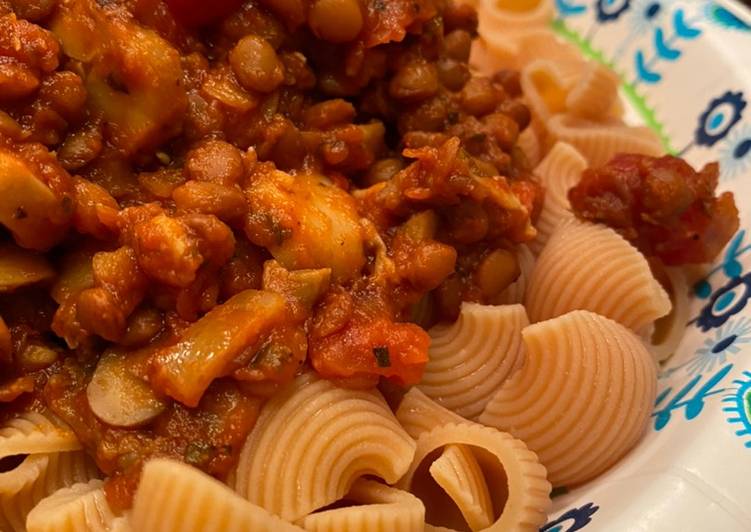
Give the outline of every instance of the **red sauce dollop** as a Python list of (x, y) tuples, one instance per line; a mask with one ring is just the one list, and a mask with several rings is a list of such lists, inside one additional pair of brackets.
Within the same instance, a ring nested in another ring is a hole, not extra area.
[(709, 163), (697, 172), (686, 161), (673, 156), (655, 157), (633, 154), (619, 154), (603, 167), (585, 170), (579, 184), (569, 191), (569, 198), (575, 214), (582, 219), (605, 224), (613, 228), (637, 246), (645, 255), (659, 257), (667, 266), (710, 262), (715, 258), (739, 227), (738, 211), (731, 192), (716, 193), (719, 177), (718, 163)]

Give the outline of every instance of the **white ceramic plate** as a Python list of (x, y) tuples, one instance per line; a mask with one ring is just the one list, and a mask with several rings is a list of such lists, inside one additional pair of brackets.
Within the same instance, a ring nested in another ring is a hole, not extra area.
[(554, 498), (554, 509), (543, 532), (598, 531), (751, 531), (751, 12), (733, 1), (687, 0), (556, 0), (557, 17), (552, 26), (557, 33), (577, 45), (585, 54), (611, 66), (623, 79), (622, 92), (636, 118), (656, 130), (662, 137), (666, 150), (683, 156), (696, 166), (715, 159), (721, 161), (721, 189), (733, 191), (741, 213), (741, 228), (706, 279), (697, 284), (685, 336), (675, 355), (665, 365), (659, 379), (657, 400), (648, 432), (637, 448), (611, 470), (592, 483)]

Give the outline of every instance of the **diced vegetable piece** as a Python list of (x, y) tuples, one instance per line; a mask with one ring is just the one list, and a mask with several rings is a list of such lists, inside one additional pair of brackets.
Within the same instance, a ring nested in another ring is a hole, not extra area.
[(95, 250), (77, 250), (65, 255), (62, 260), (60, 273), (56, 281), (51, 290), (51, 295), (58, 304), (62, 304), (67, 298), (80, 292), (85, 289), (90, 288), (94, 285), (94, 278), (92, 262)]
[(196, 406), (205, 390), (214, 379), (235, 368), (230, 368), (232, 361), (241, 353), (251, 346), (261, 344), (271, 331), (285, 320), (285, 299), (281, 295), (263, 291), (247, 290), (233, 297), (223, 304), (215, 308), (185, 330), (176, 344), (158, 351), (154, 357), (151, 369), (151, 381), (155, 388), (188, 406)]
[(146, 280), (136, 261), (135, 252), (126, 245), (111, 252), (99, 252), (94, 256), (92, 263), (95, 286), (78, 293), (76, 316), (84, 330), (98, 335), (110, 341), (118, 341), (125, 332), (127, 318), (143, 299), (146, 289)]
[(167, 405), (165, 401), (158, 398), (146, 382), (134, 375), (131, 371), (132, 362), (126, 353), (111, 351), (102, 355), (86, 391), (88, 402), (91, 409), (100, 420), (111, 425), (121, 427), (132, 427), (141, 425), (153, 419), (164, 411)]
[(21, 158), (9, 151), (0, 150), (0, 223), (10, 230), (18, 244), (22, 247), (43, 250), (57, 243), (67, 230), (67, 223), (60, 223), (65, 219), (63, 203), (45, 183), (36, 176), (32, 170)]
[(310, 268), (331, 268), (334, 280), (348, 280), (356, 276), (365, 263), (362, 232), (359, 223), (359, 216), (352, 197), (320, 176), (308, 175), (293, 176), (284, 172), (273, 170), (256, 175), (247, 193), (250, 208), (246, 224), (247, 237), (257, 245), (268, 247), (274, 257), (286, 268), (292, 270)]
[(61, 5), (51, 25), (52, 32), (58, 37), (66, 54), (84, 63), (87, 72), (86, 83), (92, 107), (101, 113), (105, 120), (105, 133), (115, 146), (127, 154), (158, 145), (179, 131), (181, 122), (179, 118), (187, 107), (187, 96), (182, 81), (182, 71), (179, 54), (170, 44), (153, 31), (142, 27), (113, 8), (104, 8), (89, 0), (72, 0)]
[(7, 292), (31, 284), (51, 279), (56, 273), (44, 256), (36, 253), (19, 248), (13, 245), (9, 244), (0, 247), (0, 292)]
[(296, 314), (301, 312), (303, 320), (318, 301), (329, 288), (331, 277), (331, 272), (330, 268), (289, 271), (284, 268), (276, 261), (268, 261), (264, 264), (263, 279), (263, 289), (285, 295), (295, 308)]

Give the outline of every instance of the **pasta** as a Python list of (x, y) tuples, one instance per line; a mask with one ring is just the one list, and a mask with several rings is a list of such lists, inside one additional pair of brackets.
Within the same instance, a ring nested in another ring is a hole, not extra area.
[(590, 61), (585, 68), (576, 84), (567, 95), (565, 105), (568, 112), (575, 116), (593, 120), (607, 118), (609, 114), (616, 104), (618, 97), (619, 80), (616, 74), (604, 65)]
[(624, 126), (619, 120), (612, 119), (602, 122), (595, 122), (567, 114), (559, 114), (549, 119), (546, 125), (552, 141), (564, 141), (575, 147), (586, 159), (589, 165), (594, 167), (604, 165), (616, 154), (625, 152), (656, 156), (662, 153), (661, 142), (655, 133), (648, 128)]
[(26, 525), (27, 532), (76, 532), (86, 530), (94, 532), (106, 532), (110, 530), (116, 517), (110, 508), (102, 488), (103, 484), (101, 480), (94, 479), (86, 483), (78, 483), (66, 488), (62, 488), (38, 503), (27, 516)]
[(51, 453), (58, 452), (80, 450), (81, 446), (75, 434), (58, 418), (48, 411), (43, 413), (35, 412), (26, 412), (7, 422), (0, 430), (0, 458), (23, 454)]
[(429, 472), (438, 485), (443, 489), (456, 504), (470, 528), (474, 530), (480, 530), (488, 528), (494, 520), (493, 515), (492, 501), (480, 466), (472, 453), (466, 445), (447, 445), (440, 456), (429, 466)]
[(398, 485), (410, 490), (423, 500), (426, 508), (426, 519), (429, 524), (454, 528), (461, 527), (463, 518), (451, 512), (451, 508), (424, 477), (423, 462), (435, 451), (450, 445), (463, 445), (479, 449), (475, 457), (480, 464), (492, 501), (494, 521), (489, 529), (508, 531), (535, 531), (544, 523), (549, 505), (550, 484), (545, 478), (545, 469), (530, 450), (520, 441), (505, 433), (473, 423), (459, 423), (439, 426), (421, 435), (417, 441), (417, 447), (413, 464)]
[(573, 217), (567, 195), (569, 189), (577, 183), (587, 166), (586, 162), (576, 149), (566, 143), (558, 142), (553, 147), (540, 164), (535, 168), (534, 172), (546, 188), (546, 192), (541, 213), (537, 223), (538, 236), (530, 245), (533, 252), (538, 255), (542, 250), (556, 228), (560, 226), (562, 222)]
[(541, 140), (544, 151), (549, 142), (549, 122), (554, 115), (565, 112), (566, 100), (569, 88), (555, 63), (542, 60), (536, 60), (524, 67), (521, 73), (520, 80), (521, 87), (529, 107), (532, 118), (532, 129)]
[(417, 439), (422, 434), (429, 431), (438, 426), (453, 423), (461, 423), (466, 421), (465, 419), (433, 401), (417, 388), (413, 387), (404, 396), (396, 412), (396, 417), (400, 424), (412, 438)]
[(26, 517), (38, 502), (59, 489), (80, 482), (85, 482), (97, 476), (98, 472), (92, 462), (83, 452), (74, 451), (49, 454), (35, 454), (27, 456), (15, 469), (0, 473), (0, 530), (17, 531), (26, 531)]
[(453, 325), (433, 327), (430, 332), (432, 341), (429, 353), (430, 358), (419, 386), (421, 391), (443, 406), (470, 420), (481, 413), (491, 396), (500, 384), (520, 366), (522, 361), (520, 330), (529, 323), (523, 305), (489, 306), (464, 303), (458, 320)]
[(480, 38), (473, 46), (471, 58), (471, 64), (484, 74), (491, 75), (500, 69), (509, 67), (522, 70), (533, 62), (540, 61), (554, 66), (565, 83), (572, 83), (576, 80), (584, 67), (585, 63), (578, 51), (570, 44), (559, 40), (546, 28), (534, 28), (508, 34), (504, 34), (493, 31), (481, 31)]
[(686, 324), (689, 320), (690, 308), (689, 296), (690, 286), (687, 280), (687, 274), (680, 268), (673, 267), (669, 268), (663, 267), (661, 272), (664, 279), (663, 285), (669, 294), (671, 302), (671, 312), (655, 322), (654, 328), (648, 336), (647, 344), (655, 359), (659, 362), (664, 361), (675, 352), (684, 334)]
[[(511, 31), (541, 27), (553, 18), (554, 10), (551, 0), (530, 1), (506, 0), (480, 0), (480, 31), (489, 33), (494, 32), (505, 34)], [(531, 9), (524, 9), (531, 5)]]
[(526, 443), (538, 456), (548, 473), (548, 478), (554, 486), (570, 486), (580, 484), (603, 472), (634, 446), (648, 424), (656, 391), (656, 367), (646, 348), (634, 334), (616, 322), (588, 311), (575, 311), (559, 317), (529, 326), (522, 332), (527, 356), (524, 367), (502, 386), (479, 418), (480, 422), (509, 432)]
[(111, 523), (109, 532), (133, 532), (128, 515), (124, 515), (116, 518)]
[(307, 516), (301, 521), (305, 530), (312, 532), (337, 532), (347, 530), (367, 532), (417, 532), (423, 530), (425, 509), (421, 501), (410, 493), (390, 487), (372, 480), (358, 479), (352, 486), (344, 499), (361, 505), (317, 512)]
[(612, 229), (602, 226), (571, 220), (554, 232), (538, 258), (525, 300), (525, 304), (531, 323), (543, 321), (577, 309), (589, 310), (610, 318), (638, 333), (642, 332), (657, 319), (668, 314), (671, 307), (670, 300), (666, 292), (654, 278), (645, 258), (635, 248)]
[(241, 498), (225, 485), (196, 469), (179, 462), (163, 459), (155, 459), (145, 465), (136, 495), (130, 519), (133, 531), (166, 532), (191, 532), (198, 529), (204, 532), (238, 532), (251, 530), (255, 532), (290, 532), (303, 530), (298, 527), (281, 519)]
[(240, 455), (234, 489), (250, 501), (290, 521), (298, 520), (313, 511), (341, 499), (358, 477), (366, 474), (377, 475), (389, 483), (395, 483), (408, 468), (414, 451), (414, 442), (398, 423), (378, 391), (358, 391), (339, 388), (329, 381), (320, 379), (309, 373), (297, 378), (289, 388), (273, 397), (265, 406)]

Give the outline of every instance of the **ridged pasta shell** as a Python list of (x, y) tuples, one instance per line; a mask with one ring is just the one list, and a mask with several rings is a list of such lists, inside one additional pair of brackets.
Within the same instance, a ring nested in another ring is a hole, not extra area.
[(587, 311), (576, 311), (528, 327), (522, 332), (526, 350), (526, 362), (522, 369), (504, 384), (479, 418), (481, 423), (505, 430), (526, 442), (529, 448), (535, 451), (548, 471), (548, 479), (556, 486), (576, 485), (593, 478), (611, 466), (636, 444), (649, 421), (656, 390), (656, 366), (647, 350), (635, 334), (612, 320)]
[(570, 87), (554, 62), (539, 59), (531, 62), (522, 69), (520, 77), (520, 84), (532, 118), (530, 127), (534, 129), (536, 135), (540, 139), (543, 151), (549, 146), (549, 140), (548, 123), (555, 114), (564, 112), (566, 99)]
[(447, 445), (440, 457), (435, 460), (429, 467), (429, 473), (440, 487), (444, 490), (455, 503), (472, 530), (480, 530), (490, 527), (494, 520), (492, 501), (481, 469), (476, 459), (468, 447), (464, 445)]
[(26, 531), (26, 517), (39, 501), (61, 488), (80, 482), (85, 482), (97, 476), (98, 472), (92, 461), (82, 451), (45, 454), (28, 455), (19, 466), (9, 471), (0, 474), (0, 531)]
[(46, 411), (42, 413), (36, 412), (26, 412), (7, 422), (0, 430), (0, 458), (17, 455), (27, 454), (50, 453), (80, 450), (82, 447), (74, 433), (65, 423), (50, 412)]
[(134, 531), (153, 532), (247, 532), (287, 532), (300, 531), (300, 528), (243, 499), (224, 484), (197, 469), (180, 462), (164, 459), (154, 459), (145, 464), (135, 497), (130, 521)]
[(442, 425), (453, 423), (460, 423), (467, 422), (464, 418), (445, 408), (432, 400), (417, 388), (413, 386), (404, 396), (396, 412), (396, 419), (412, 438), (418, 439), (420, 435)]
[(480, 28), (480, 38), (473, 44), (470, 64), (484, 75), (491, 75), (501, 68), (510, 68), (522, 71), (530, 64), (539, 60), (553, 65), (564, 86), (569, 86), (579, 79), (586, 63), (576, 47), (559, 39), (546, 27), (527, 28), (510, 34), (492, 29)]
[(312, 532), (335, 532), (346, 531), (369, 532), (422, 532), (424, 528), (424, 506), (418, 498), (407, 492), (374, 481), (360, 478), (354, 483), (344, 499), (364, 505), (334, 509), (311, 514), (301, 520), (305, 530)]
[(616, 119), (595, 122), (568, 114), (559, 114), (549, 119), (546, 124), (551, 142), (560, 141), (567, 142), (576, 148), (586, 159), (591, 167), (603, 166), (618, 153), (634, 153), (655, 156), (663, 155), (663, 149), (659, 138), (650, 128), (629, 126)]
[(516, 10), (503, 8), (494, 0), (478, 0), (479, 28), (481, 32), (508, 34), (510, 32), (524, 31), (536, 27), (543, 28), (552, 20), (555, 13), (552, 0), (542, 0), (530, 10)]
[(27, 532), (105, 532), (109, 531), (116, 517), (110, 508), (103, 489), (103, 482), (97, 478), (85, 483), (78, 483), (66, 488), (58, 490), (38, 503), (27, 516), (26, 523)]
[(474, 418), (481, 413), (487, 402), (504, 380), (522, 365), (521, 329), (529, 324), (524, 307), (520, 305), (491, 306), (464, 302), (461, 307), (459, 318), (452, 325), (438, 325), (429, 331), (432, 340), (429, 352), (429, 360), (419, 387), (426, 395), (445, 407), (468, 419)]
[(252, 502), (290, 521), (299, 519), (315, 510), (340, 500), (358, 477), (368, 474), (382, 478), (388, 483), (395, 483), (408, 469), (416, 444), (398, 423), (379, 392), (344, 389), (308, 373), (298, 377), (290, 387), (274, 396), (262, 409), (257, 422), (241, 452), (234, 483), (236, 491)]
[(529, 245), (534, 254), (539, 255), (552, 234), (560, 225), (562, 221), (573, 217), (567, 195), (569, 190), (579, 182), (582, 173), (587, 167), (587, 163), (583, 156), (569, 143), (557, 142), (534, 171), (545, 188), (545, 193), (543, 207), (536, 225), (538, 233), (536, 238)]
[(592, 120), (608, 119), (618, 97), (619, 78), (609, 67), (594, 61), (590, 61), (582, 73), (577, 83), (573, 86), (566, 99), (566, 109), (573, 115)]
[(527, 448), (523, 442), (506, 433), (473, 423), (443, 425), (421, 435), (418, 440), (414, 460), (409, 470), (399, 484), (402, 488), (410, 490), (424, 501), (426, 508), (426, 520), (433, 525), (444, 526), (457, 526), (453, 523), (439, 522), (434, 520), (445, 518), (445, 500), (435, 496), (434, 489), (423, 492), (425, 484), (415, 475), (422, 469), (422, 463), (435, 451), (450, 445), (463, 445), (482, 450), (480, 454), (474, 454), (481, 466), (492, 498), (494, 515), (500, 515), (487, 530), (510, 532), (535, 531), (546, 521), (546, 513), (550, 505), (550, 484), (546, 479), (546, 472), (534, 453)]
[(531, 323), (542, 321), (579, 309), (588, 310), (615, 320), (639, 334), (657, 319), (669, 313), (671, 306), (669, 296), (653, 276), (646, 260), (640, 252), (613, 230), (602, 225), (570, 220), (554, 232), (538, 258), (526, 295), (525, 304)]
[(675, 352), (684, 336), (687, 323), (690, 317), (690, 286), (687, 280), (686, 272), (682, 268), (674, 267), (665, 267), (663, 270), (668, 282), (670, 298), (672, 305), (671, 313), (663, 317), (655, 323), (655, 331), (650, 331), (647, 343), (649, 349), (656, 361), (660, 362), (665, 360)]
[(115, 518), (111, 523), (109, 532), (135, 532), (131, 526), (130, 519), (128, 514)]
[(515, 252), (516, 257), (520, 270), (519, 278), (511, 284), (492, 301), (492, 304), (499, 305), (510, 305), (523, 303), (530, 276), (535, 265), (535, 257), (530, 249), (527, 245), (521, 244), (516, 247)]

